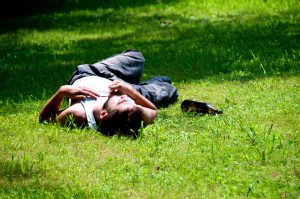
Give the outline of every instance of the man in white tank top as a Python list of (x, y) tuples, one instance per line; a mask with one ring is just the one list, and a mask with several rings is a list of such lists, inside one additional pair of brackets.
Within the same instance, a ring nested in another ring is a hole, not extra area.
[[(40, 113), (40, 121), (58, 122), (64, 125), (73, 122), (79, 126), (83, 126), (87, 125), (90, 129), (98, 130), (106, 134), (112, 135), (117, 132), (124, 134), (132, 134), (137, 133), (142, 121), (144, 126), (153, 122), (157, 115), (157, 110), (156, 105), (160, 105), (165, 106), (177, 100), (178, 95), (177, 90), (171, 83), (170, 78), (159, 76), (147, 82), (139, 83), (144, 63), (144, 58), (141, 53), (135, 50), (128, 50), (96, 63), (92, 64), (79, 65), (69, 80), (69, 85), (63, 85), (57, 91), (45, 104)], [(65, 97), (69, 98), (69, 107), (63, 110), (59, 109)]]

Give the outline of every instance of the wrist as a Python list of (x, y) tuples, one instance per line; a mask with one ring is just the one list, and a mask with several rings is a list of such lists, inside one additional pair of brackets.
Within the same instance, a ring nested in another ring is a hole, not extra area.
[(57, 92), (57, 96), (63, 98), (65, 95), (66, 90), (66, 86), (64, 85), (60, 87)]
[(133, 90), (131, 94), (129, 95), (133, 100), (137, 100), (139, 95), (138, 91), (134, 90)]

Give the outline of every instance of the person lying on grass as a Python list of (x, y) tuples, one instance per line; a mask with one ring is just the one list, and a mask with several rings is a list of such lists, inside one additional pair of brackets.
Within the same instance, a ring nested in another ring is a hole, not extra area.
[[(40, 122), (58, 122), (65, 126), (73, 122), (79, 126), (87, 126), (92, 129), (97, 130), (108, 135), (113, 135), (117, 133), (128, 135), (136, 134), (141, 126), (145, 126), (153, 122), (157, 115), (157, 106), (167, 106), (177, 100), (178, 94), (176, 87), (173, 86), (169, 77), (163, 76), (157, 76), (147, 81), (140, 83), (145, 60), (142, 54), (136, 50), (131, 49), (110, 57), (94, 64), (85, 64), (77, 66), (75, 71), (70, 78), (67, 85), (62, 85), (57, 91), (46, 103), (39, 114)], [(69, 107), (65, 109), (61, 110), (62, 101), (66, 96), (69, 100)]]

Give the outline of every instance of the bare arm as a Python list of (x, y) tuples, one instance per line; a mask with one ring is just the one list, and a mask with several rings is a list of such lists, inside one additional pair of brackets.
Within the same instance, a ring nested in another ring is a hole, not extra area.
[(155, 109), (156, 110), (148, 108), (138, 105), (138, 107), (142, 110), (143, 116), (142, 114), (143, 118), (144, 125), (148, 125), (148, 124), (152, 123), (157, 116), (157, 110)]
[[(56, 122), (57, 118), (57, 116), (64, 110), (60, 110), (61, 105), (64, 97), (67, 97), (71, 99), (78, 99), (76, 100), (84, 99), (87, 97), (97, 98), (98, 94), (91, 90), (87, 88), (77, 87), (69, 85), (62, 85), (56, 92), (46, 103), (42, 109), (39, 116), (40, 120), (40, 122), (45, 121), (52, 122)], [(66, 118), (62, 118), (60, 119), (64, 119)]]
[(143, 120), (145, 124), (149, 124), (152, 123), (157, 116), (157, 109), (155, 105), (150, 101), (142, 95), (130, 85), (124, 82), (118, 80), (114, 80), (109, 87), (111, 92), (111, 93), (116, 92), (120, 92), (121, 94), (125, 94), (132, 98), (138, 106), (142, 111), (143, 115)]

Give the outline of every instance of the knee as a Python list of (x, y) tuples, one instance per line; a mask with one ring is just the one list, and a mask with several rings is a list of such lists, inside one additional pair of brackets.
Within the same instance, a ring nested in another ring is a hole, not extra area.
[(139, 62), (143, 62), (144, 64), (145, 60), (145, 59), (141, 52), (137, 50), (133, 49), (129, 49), (125, 51), (121, 54), (123, 54), (129, 57), (133, 58), (137, 61)]

